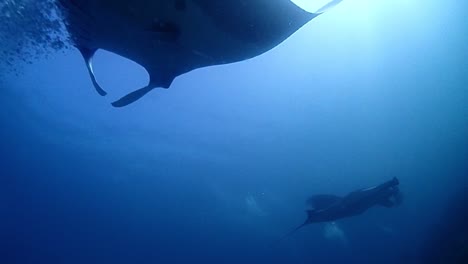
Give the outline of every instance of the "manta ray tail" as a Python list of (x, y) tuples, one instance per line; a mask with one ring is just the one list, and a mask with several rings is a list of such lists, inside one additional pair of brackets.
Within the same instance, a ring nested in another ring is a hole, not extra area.
[(96, 51), (96, 49), (90, 49), (82, 47), (78, 47), (78, 48), (84, 59), (86, 64), (87, 69), (93, 84), (96, 90), (101, 96), (106, 96), (107, 92), (103, 90), (97, 82), (95, 76), (93, 68), (92, 60), (94, 55)]
[(273, 243), (272, 242), (272, 246), (276, 245), (283, 241), (295, 233), (300, 229), (310, 223), (307, 222), (309, 221), (305, 221), (305, 222), (292, 230), (278, 239)]

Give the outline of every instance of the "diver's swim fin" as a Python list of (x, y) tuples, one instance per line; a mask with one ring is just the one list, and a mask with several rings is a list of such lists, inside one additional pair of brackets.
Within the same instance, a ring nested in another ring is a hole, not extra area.
[(85, 61), (88, 72), (92, 81), (93, 85), (96, 90), (101, 96), (106, 96), (107, 92), (103, 90), (97, 82), (95, 76), (93, 68), (92, 60), (94, 55), (97, 50), (98, 49), (92, 49), (81, 47), (77, 47), (83, 57)]

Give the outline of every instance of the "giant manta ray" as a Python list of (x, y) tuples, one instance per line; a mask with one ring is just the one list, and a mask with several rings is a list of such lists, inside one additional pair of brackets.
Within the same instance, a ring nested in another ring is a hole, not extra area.
[(241, 61), (257, 56), (275, 47), (308, 22), (342, 0), (333, 0), (313, 14), (305, 11), (288, 0), (58, 0), (65, 15), (67, 27), (74, 44), (84, 57), (88, 71), (94, 86), (98, 93), (103, 96), (107, 94), (97, 83), (93, 70), (92, 57), (99, 48), (121, 55), (136, 62), (146, 69), (150, 78), (148, 85), (132, 92), (111, 104), (116, 107), (122, 107), (137, 100), (153, 89), (159, 87), (168, 88), (177, 76), (198, 68)]

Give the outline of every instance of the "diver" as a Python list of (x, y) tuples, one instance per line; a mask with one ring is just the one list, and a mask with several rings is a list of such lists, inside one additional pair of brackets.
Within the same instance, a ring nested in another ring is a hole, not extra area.
[(309, 198), (307, 202), (312, 208), (306, 211), (308, 216), (305, 222), (284, 236), (281, 240), (289, 236), (301, 228), (309, 224), (323, 222), (332, 222), (344, 218), (361, 214), (373, 206), (382, 206), (388, 208), (402, 204), (402, 195), (398, 187), (399, 181), (396, 177), (386, 182), (376, 186), (364, 189), (357, 190), (350, 193), (343, 197), (332, 195), (315, 195)]

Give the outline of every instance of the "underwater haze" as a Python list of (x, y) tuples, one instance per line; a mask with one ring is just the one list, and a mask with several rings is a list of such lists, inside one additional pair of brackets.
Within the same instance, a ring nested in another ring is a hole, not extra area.
[[(157, 263), (345, 263), (421, 264), (430, 263), (468, 263), (467, 198), (468, 180), (468, 4), (459, 0), (346, 0), (311, 21), (275, 48), (257, 57), (237, 63), (201, 68), (177, 77), (170, 89), (156, 89), (137, 102), (122, 108), (114, 108), (110, 103), (148, 82), (148, 75), (141, 66), (115, 54), (100, 50), (93, 61), (97, 80), (110, 94), (106, 97), (99, 96), (94, 89), (81, 55), (70, 43), (63, 23), (53, 1), (0, 0), (0, 88), (1, 155), (0, 188), (0, 264)], [(306, 219), (306, 199), (315, 194), (344, 195), (354, 190), (379, 184), (398, 177), (404, 198), (402, 205), (393, 208), (375, 207), (360, 215), (330, 223), (311, 224), (276, 244), (277, 240)], [(314, 0), (294, 0), (298, 4)]]

